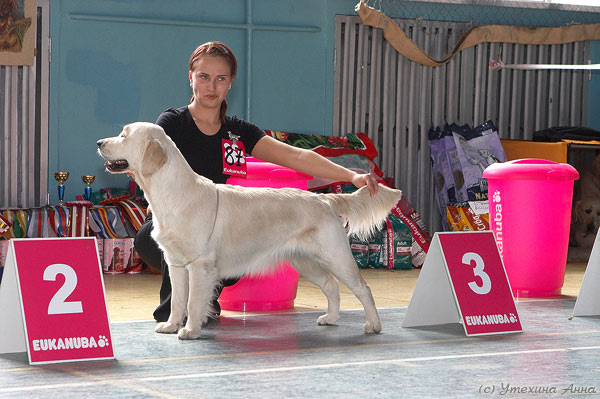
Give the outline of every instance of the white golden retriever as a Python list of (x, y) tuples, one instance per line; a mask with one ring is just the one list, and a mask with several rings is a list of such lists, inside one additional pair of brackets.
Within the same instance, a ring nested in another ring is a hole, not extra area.
[[(207, 320), (215, 288), (222, 279), (269, 272), (279, 261), (286, 259), (306, 278), (321, 288), (328, 300), (327, 313), (317, 319), (319, 325), (334, 325), (339, 318), (340, 302), (338, 280), (345, 284), (360, 300), (366, 312), (365, 333), (380, 333), (381, 324), (371, 291), (359, 272), (350, 249), (344, 224), (349, 223), (350, 233), (367, 236), (384, 221), (388, 213), (401, 197), (401, 191), (381, 186), (373, 199), (365, 186), (352, 194), (317, 194), (297, 189), (251, 188), (217, 184), (193, 171), (173, 142), (157, 124), (138, 122), (125, 126), (119, 136), (98, 140), (98, 152), (106, 161), (106, 169), (111, 173), (133, 173), (152, 209), (154, 226), (152, 236), (163, 251), (170, 273), (172, 288), (171, 314), (168, 321), (158, 324), (155, 331), (161, 333), (178, 333), (179, 339), (197, 339), (200, 335), (202, 326)], [(182, 328), (182, 322), (187, 314), (187, 324)]]

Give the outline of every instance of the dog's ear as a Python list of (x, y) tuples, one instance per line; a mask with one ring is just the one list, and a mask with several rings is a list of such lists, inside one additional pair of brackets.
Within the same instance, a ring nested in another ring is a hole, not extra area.
[(583, 207), (582, 200), (580, 200), (576, 202), (574, 210), (574, 218), (575, 222), (579, 223), (583, 222), (584, 219), (583, 214)]
[(149, 177), (155, 173), (164, 165), (167, 160), (166, 152), (159, 140), (154, 139), (150, 140), (145, 149), (142, 158), (142, 176)]

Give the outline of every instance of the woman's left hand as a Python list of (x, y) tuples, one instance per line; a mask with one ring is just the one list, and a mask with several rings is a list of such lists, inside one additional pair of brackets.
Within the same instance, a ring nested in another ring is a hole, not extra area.
[(352, 180), (352, 184), (359, 188), (366, 185), (368, 187), (371, 197), (374, 197), (377, 193), (378, 189), (378, 185), (376, 176), (372, 172), (367, 174), (355, 174)]

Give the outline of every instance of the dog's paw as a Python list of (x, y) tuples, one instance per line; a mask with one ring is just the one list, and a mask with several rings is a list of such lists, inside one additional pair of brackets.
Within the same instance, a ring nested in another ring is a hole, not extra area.
[(335, 325), (336, 323), (339, 319), (339, 315), (334, 315), (326, 314), (321, 316), (320, 316), (317, 321), (318, 325)]
[(170, 334), (175, 333), (178, 331), (179, 327), (177, 324), (168, 322), (161, 322), (159, 323), (158, 323), (155, 329), (155, 332), (159, 333)]
[(193, 329), (188, 327), (184, 327), (178, 331), (178, 338), (184, 340), (189, 340), (198, 339), (200, 336), (200, 329)]
[(382, 329), (381, 323), (380, 322), (374, 323), (367, 321), (364, 326), (364, 332), (368, 334), (380, 333)]

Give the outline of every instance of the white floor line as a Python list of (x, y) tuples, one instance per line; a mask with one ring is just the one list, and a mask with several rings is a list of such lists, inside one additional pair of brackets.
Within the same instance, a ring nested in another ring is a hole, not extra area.
[(175, 380), (227, 376), (277, 373), (293, 371), (355, 367), (393, 364), (412, 363), (441, 360), (448, 360), (500, 356), (534, 354), (592, 350), (600, 350), (600, 346), (590, 346), (586, 347), (554, 348), (533, 350), (502, 352), (480, 353), (468, 354), (393, 359), (340, 363), (332, 363), (298, 366), (236, 370), (217, 372), (213, 372), (150, 377), (131, 379), (124, 378), (120, 379), (84, 382), (78, 383), (50, 384), (46, 385), (0, 388), (0, 393), (22, 392), (29, 391), (48, 391), (53, 389), (74, 388), (94, 386), (115, 383), (142, 381), (147, 382)]

